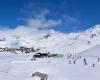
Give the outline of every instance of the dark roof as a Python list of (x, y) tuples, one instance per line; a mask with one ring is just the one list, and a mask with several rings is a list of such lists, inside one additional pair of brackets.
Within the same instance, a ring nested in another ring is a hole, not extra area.
[(36, 76), (43, 78), (47, 78), (48, 76), (48, 75), (43, 73), (37, 72), (36, 72), (32, 74), (33, 77)]

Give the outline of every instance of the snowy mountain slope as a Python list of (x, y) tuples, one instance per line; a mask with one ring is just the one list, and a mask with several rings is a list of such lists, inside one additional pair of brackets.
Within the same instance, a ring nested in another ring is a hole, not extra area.
[[(32, 57), (34, 53), (28, 54), (16, 54), (8, 52), (7, 53), (3, 52), (0, 53), (0, 80), (40, 80), (40, 78), (38, 77), (32, 77), (32, 74), (37, 71), (40, 72), (48, 74), (48, 80), (100, 80), (100, 59), (98, 62), (98, 58), (100, 57), (99, 51), (100, 53), (100, 33), (99, 35), (100, 30), (100, 26), (98, 25), (94, 27), (85, 31), (77, 33), (72, 33), (66, 34), (58, 32), (52, 31), (54, 30), (46, 31), (33, 31), (32, 34), (28, 33), (23, 35), (24, 34), (16, 34), (16, 32), (12, 34), (5, 34), (7, 35), (0, 34), (0, 47), (9, 47), (13, 48), (23, 46), (27, 47), (31, 47), (40, 48), (42, 52), (43, 51), (48, 51), (57, 53), (62, 54), (73, 53), (74, 55), (72, 55), (68, 60), (68, 56), (66, 56), (66, 55), (60, 58), (42, 58), (31, 61)], [(84, 59), (85, 59), (87, 64), (84, 64)], [(80, 54), (76, 55), (75, 54), (79, 53)]]
[[(95, 46), (100, 44), (100, 25), (97, 25), (85, 31), (76, 33), (70, 33), (66, 34), (59, 32), (57, 32), (53, 30), (37, 30), (33, 31), (35, 30), (29, 32), (25, 29), (23, 29), (27, 32), (25, 34), (21, 33), (19, 33), (15, 31), (15, 33), (12, 31), (11, 30), (12, 34), (0, 34), (0, 39), (1, 39), (0, 43), (0, 47), (14, 47), (12, 48), (24, 46), (26, 47), (30, 47), (41, 48), (41, 50), (53, 52), (60, 54), (64, 54), (71, 53), (75, 54), (83, 51)], [(5, 39), (3, 42), (2, 39)], [(17, 30), (19, 30), (18, 28)]]
[(88, 56), (95, 57), (100, 57), (100, 45), (98, 45), (94, 47), (80, 53), (80, 55)]

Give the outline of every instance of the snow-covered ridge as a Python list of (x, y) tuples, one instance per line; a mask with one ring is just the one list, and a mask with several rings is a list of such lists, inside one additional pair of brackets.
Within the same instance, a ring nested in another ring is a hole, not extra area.
[[(25, 29), (23, 28), (24, 29), (26, 33), (24, 35), (24, 32), (19, 33), (15, 30), (10, 32), (12, 33), (10, 35), (8, 31), (6, 34), (6, 29), (4, 33), (1, 33), (3, 31), (0, 32), (1, 34), (0, 35), (0, 47), (9, 47), (13, 48), (25, 46), (26, 47), (30, 47), (41, 48), (41, 51), (48, 51), (57, 53), (61, 54), (59, 53), (65, 54), (69, 53), (73, 53), (75, 54), (88, 49), (93, 47), (97, 45), (100, 45), (100, 25), (95, 25), (95, 26), (85, 31), (80, 32), (76, 33), (72, 33), (66, 34), (59, 32), (57, 32), (53, 30), (46, 30), (48, 31), (44, 30), (40, 31), (39, 30), (35, 30), (31, 31), (33, 30), (27, 31), (26, 27)], [(23, 31), (18, 29), (17, 29), (19, 31)]]

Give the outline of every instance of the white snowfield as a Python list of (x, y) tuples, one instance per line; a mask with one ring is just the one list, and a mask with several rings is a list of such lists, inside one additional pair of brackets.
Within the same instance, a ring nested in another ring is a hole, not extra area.
[[(100, 53), (100, 26), (98, 25), (96, 25), (96, 26), (90, 29), (83, 32), (75, 33), (64, 34), (59, 32), (51, 31), (35, 31), (33, 35), (27, 32), (26, 36), (25, 34), (24, 36), (23, 33), (18, 34), (15, 30), (15, 33), (13, 31), (12, 34), (7, 34), (6, 36), (2, 36), (6, 34), (4, 33), (0, 34), (1, 39), (0, 42), (0, 47), (9, 47), (14, 48), (22, 46), (29, 47), (40, 48), (41, 51), (48, 51), (52, 53), (63, 54), (64, 56), (65, 57), (57, 58), (44, 58), (38, 59), (31, 61), (32, 57), (34, 53), (24, 54), (23, 53), (17, 54), (12, 53), (8, 52), (0, 52), (0, 80), (40, 80), (40, 78), (38, 77), (32, 77), (32, 74), (36, 72), (40, 72), (43, 73), (48, 74), (48, 80), (100, 80), (100, 59), (99, 61)], [(70, 54), (73, 54), (69, 57), (67, 56)], [(86, 65), (84, 60), (84, 59), (86, 60)], [(49, 36), (46, 35), (49, 34)], [(5, 31), (6, 33), (6, 30)], [(16, 34), (17, 33), (17, 36)]]
[[(40, 80), (40, 78), (38, 77), (32, 77), (32, 74), (36, 72), (39, 72), (48, 74), (48, 80), (100, 80), (100, 62), (97, 61), (98, 58), (88, 57), (90, 58), (86, 57), (85, 58), (87, 61), (87, 65), (84, 65), (83, 60), (84, 57), (81, 58), (77, 60), (75, 64), (74, 65), (73, 60), (72, 58), (68, 60), (66, 56), (58, 59), (56, 58), (37, 59), (36, 61), (31, 61), (30, 58), (31, 60), (31, 55), (25, 54), (19, 54), (5, 53), (1, 53), (0, 56), (0, 80)], [(71, 64), (69, 64), (69, 61), (71, 61)], [(93, 64), (95, 64), (95, 65), (93, 68)]]
[(98, 45), (88, 50), (82, 52), (79, 54), (83, 55), (93, 57), (91, 56), (96, 57), (100, 57), (100, 45)]

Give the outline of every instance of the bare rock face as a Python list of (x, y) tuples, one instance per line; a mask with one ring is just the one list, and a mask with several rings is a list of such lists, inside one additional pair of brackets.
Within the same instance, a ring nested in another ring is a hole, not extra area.
[(52, 36), (49, 34), (46, 35), (42, 37), (46, 38), (44, 39), (47, 39)]

